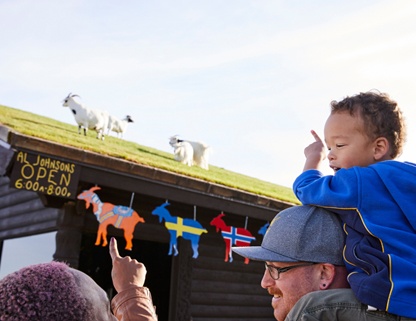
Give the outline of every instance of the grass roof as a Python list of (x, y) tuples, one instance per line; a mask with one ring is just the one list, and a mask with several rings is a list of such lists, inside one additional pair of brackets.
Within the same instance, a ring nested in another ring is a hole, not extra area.
[(95, 131), (89, 131), (87, 137), (78, 134), (77, 126), (72, 125), (55, 120), (50, 118), (13, 108), (0, 105), (0, 123), (22, 134), (44, 139), (53, 142), (83, 149), (141, 164), (157, 168), (211, 182), (238, 189), (284, 201), (294, 203), (298, 203), (297, 199), (290, 188), (278, 185), (211, 165), (208, 171), (195, 166), (189, 167), (178, 162), (173, 159), (173, 153), (168, 153), (132, 142), (114, 137), (107, 136), (104, 142), (97, 140)]

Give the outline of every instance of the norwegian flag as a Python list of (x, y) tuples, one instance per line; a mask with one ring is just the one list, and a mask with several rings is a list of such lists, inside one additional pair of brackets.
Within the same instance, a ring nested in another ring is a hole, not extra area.
[[(251, 232), (244, 228), (229, 226), (224, 222), (223, 218), (226, 214), (221, 213), (211, 221), (210, 225), (215, 226), (217, 230), (217, 233), (221, 229), (221, 233), (226, 245), (225, 254), (225, 262), (233, 262), (231, 247), (234, 245), (239, 246), (249, 246), (252, 241), (256, 239), (251, 233)], [(245, 258), (245, 264), (248, 264), (249, 260), (248, 258)]]
[(226, 242), (230, 242), (230, 245), (243, 246), (249, 246), (252, 241), (256, 239), (257, 238), (253, 237), (249, 231), (243, 228), (238, 228), (230, 226), (229, 225), (227, 230), (222, 230), (221, 233), (223, 237)]

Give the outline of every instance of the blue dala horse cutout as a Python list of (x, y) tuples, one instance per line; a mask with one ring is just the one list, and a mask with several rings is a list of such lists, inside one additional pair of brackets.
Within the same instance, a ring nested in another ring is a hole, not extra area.
[(259, 230), (258, 233), (259, 235), (263, 235), (263, 236), (265, 235), (270, 224), (270, 223), (267, 222), (267, 223), (262, 226)]
[(198, 221), (191, 219), (171, 216), (170, 212), (165, 208), (171, 204), (167, 203), (167, 202), (155, 208), (152, 212), (153, 215), (157, 215), (159, 218), (159, 222), (165, 221), (165, 226), (168, 230), (170, 234), (170, 244), (169, 255), (172, 255), (172, 251), (174, 251), (174, 256), (178, 255), (177, 244), (177, 238), (181, 236), (183, 238), (191, 241), (192, 248), (193, 252), (193, 258), (198, 258), (198, 250), (200, 235), (207, 232)]

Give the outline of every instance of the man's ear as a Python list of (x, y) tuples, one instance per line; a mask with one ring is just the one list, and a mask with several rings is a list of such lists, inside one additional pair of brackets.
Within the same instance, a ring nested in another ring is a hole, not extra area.
[(377, 162), (378, 161), (391, 158), (389, 154), (390, 149), (389, 142), (385, 137), (378, 137), (374, 142), (374, 158)]
[(333, 283), (335, 276), (335, 266), (331, 264), (325, 263), (321, 265), (320, 274), (320, 290), (324, 290), (330, 288), (331, 288), (331, 284)]

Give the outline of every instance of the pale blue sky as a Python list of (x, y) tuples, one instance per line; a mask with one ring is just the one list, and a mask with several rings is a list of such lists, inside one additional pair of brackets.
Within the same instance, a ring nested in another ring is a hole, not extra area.
[(409, 137), (402, 159), (416, 161), (416, 98), (414, 93), (416, 64), (416, 0), (286, 1), (271, 0), (184, 1), (96, 1), (50, 1), (0, 0), (0, 91), (0, 104), (23, 109), (73, 124), (74, 120), (70, 111), (62, 106), (62, 101), (69, 92), (78, 94), (86, 106), (105, 109), (121, 118), (130, 113), (135, 121), (128, 129), (125, 138), (147, 146), (170, 152), (168, 137), (177, 133), (184, 139), (201, 140), (212, 146), (211, 164), (289, 187), (304, 165), (303, 148), (311, 142), (310, 128), (321, 134), (331, 101), (374, 88), (387, 93), (400, 104), (408, 121)]
[(213, 147), (211, 164), (290, 187), (303, 164), (303, 147), (312, 140), (308, 131), (313, 128), (321, 133), (331, 100), (375, 88), (388, 93), (401, 104), (410, 125), (414, 123), (415, 99), (413, 93), (416, 53), (416, 1), (270, 1), (266, 0), (193, 1), (32, 1), (0, 1), (1, 42), (4, 48), (0, 51), (0, 104), (31, 111), (73, 124), (74, 120), (70, 111), (62, 106), (62, 99), (70, 92), (80, 95), (84, 104), (90, 107), (104, 109), (121, 118), (130, 113), (136, 122), (129, 127), (125, 138), (144, 145), (171, 152), (167, 137), (178, 133), (184, 139), (201, 140)]

